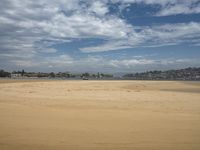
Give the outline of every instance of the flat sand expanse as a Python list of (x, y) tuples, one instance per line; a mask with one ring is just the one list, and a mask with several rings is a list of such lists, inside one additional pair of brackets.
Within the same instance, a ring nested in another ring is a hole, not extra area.
[(45, 81), (29, 82), (5, 80), (0, 80), (0, 150), (200, 150), (200, 82), (195, 82), (149, 81)]

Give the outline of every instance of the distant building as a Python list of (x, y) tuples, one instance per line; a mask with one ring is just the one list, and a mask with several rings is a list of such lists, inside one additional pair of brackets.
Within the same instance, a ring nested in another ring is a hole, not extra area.
[(11, 73), (11, 78), (21, 78), (22, 77), (21, 73)]

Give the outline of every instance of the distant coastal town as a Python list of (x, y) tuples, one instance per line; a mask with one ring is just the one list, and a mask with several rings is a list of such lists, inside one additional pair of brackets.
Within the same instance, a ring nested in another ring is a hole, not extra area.
[(160, 71), (154, 70), (156, 71), (149, 71), (138, 73), (131, 73), (125, 74), (121, 76), (114, 76), (113, 74), (97, 73), (87, 73), (89, 72), (81, 73), (61, 72), (56, 72), (58, 73), (52, 72), (47, 73), (43, 72), (26, 72), (25, 70), (8, 72), (3, 70), (0, 70), (0, 77), (2, 78), (21, 79), (46, 79), (72, 79), (95, 80), (101, 79), (120, 80), (169, 80), (181, 80), (196, 81), (200, 81), (200, 68), (190, 67), (189, 68), (174, 70)]
[(192, 68), (190, 67), (188, 68), (176, 70), (159, 71), (149, 71), (140, 73), (128, 74), (127, 74), (122, 77), (126, 79), (145, 80), (192, 80), (197, 81), (195, 80), (200, 80), (200, 68)]

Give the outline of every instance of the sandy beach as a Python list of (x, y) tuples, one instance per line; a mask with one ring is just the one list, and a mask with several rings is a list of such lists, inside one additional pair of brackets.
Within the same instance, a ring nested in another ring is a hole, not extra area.
[(4, 80), (0, 80), (0, 150), (200, 150), (200, 82), (159, 81), (42, 81)]

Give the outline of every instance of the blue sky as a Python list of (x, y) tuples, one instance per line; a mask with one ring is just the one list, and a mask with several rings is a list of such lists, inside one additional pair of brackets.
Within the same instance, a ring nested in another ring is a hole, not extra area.
[(110, 73), (125, 72), (138, 72), (150, 70), (163, 70), (190, 67), (200, 67), (200, 0), (164, 0), (160, 1), (156, 0), (50, 0), (36, 0), (32, 1), (20, 0), (0, 0), (0, 68), (11, 71), (24, 69), (27, 71), (42, 71), (47, 72), (51, 71), (94, 72), (106, 72)]

